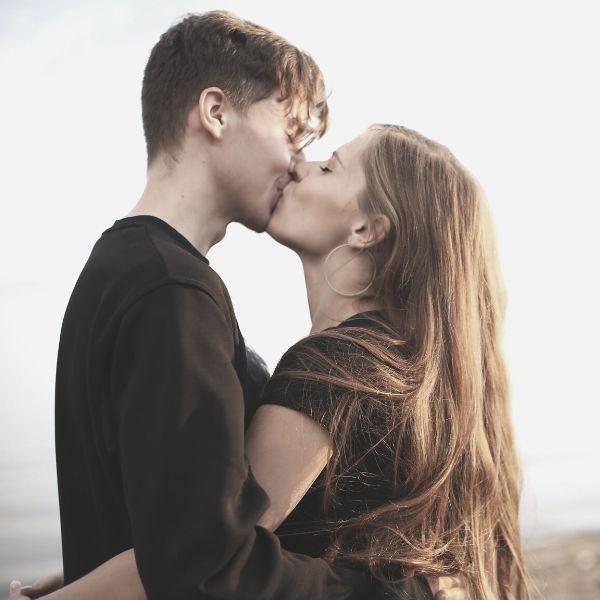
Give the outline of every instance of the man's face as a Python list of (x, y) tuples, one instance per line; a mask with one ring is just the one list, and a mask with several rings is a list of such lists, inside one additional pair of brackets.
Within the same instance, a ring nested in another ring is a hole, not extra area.
[(289, 135), (289, 121), (286, 104), (279, 99), (279, 93), (274, 93), (269, 97), (250, 106), (246, 114), (235, 112), (232, 117), (232, 133), (228, 143), (228, 157), (229, 173), (224, 173), (227, 189), (234, 214), (234, 220), (258, 232), (264, 231), (290, 177), (288, 172), (295, 149)]

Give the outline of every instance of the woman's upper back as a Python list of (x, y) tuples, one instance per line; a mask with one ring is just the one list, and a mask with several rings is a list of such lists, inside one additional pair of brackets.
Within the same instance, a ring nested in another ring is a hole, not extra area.
[[(332, 534), (350, 520), (401, 496), (401, 492), (393, 487), (392, 456), (386, 454), (385, 443), (380, 440), (386, 427), (385, 404), (375, 403), (370, 407), (366, 407), (361, 421), (356, 423), (345, 449), (348, 470), (336, 483), (335, 500), (327, 509), (324, 505), (325, 491), (325, 473), (321, 475), (279, 529), (278, 533), (286, 549), (315, 556), (323, 556), (333, 540)], [(345, 372), (351, 368), (357, 376), (365, 366), (365, 351), (360, 344), (360, 339), (370, 332), (381, 332), (393, 336), (393, 331), (378, 310), (355, 315), (334, 328), (300, 341), (283, 356), (263, 394), (262, 404), (276, 404), (297, 410), (309, 416), (328, 430), (332, 430), (336, 404), (346, 401), (349, 391), (335, 384), (336, 367)], [(370, 419), (365, 423), (364, 415)]]

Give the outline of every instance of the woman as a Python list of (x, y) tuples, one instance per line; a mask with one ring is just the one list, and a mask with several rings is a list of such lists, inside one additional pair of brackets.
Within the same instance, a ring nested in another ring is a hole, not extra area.
[[(322, 163), (298, 163), (268, 226), (271, 237), (296, 251), (304, 265), (313, 334), (290, 349), (278, 365), (247, 434), (247, 454), (254, 474), (273, 502), (259, 524), (279, 531), (283, 547), (370, 571), (394, 596), (412, 575), (439, 576), (463, 573), (471, 599), (529, 599), (521, 550), (518, 518), (519, 474), (512, 433), (505, 368), (500, 349), (503, 297), (490, 222), (481, 193), (472, 177), (445, 148), (411, 130), (393, 126), (374, 126)], [(115, 598), (115, 582), (123, 597), (143, 597), (131, 550), (115, 558), (81, 580), (53, 594), (50, 598), (100, 597), (109, 590)]]

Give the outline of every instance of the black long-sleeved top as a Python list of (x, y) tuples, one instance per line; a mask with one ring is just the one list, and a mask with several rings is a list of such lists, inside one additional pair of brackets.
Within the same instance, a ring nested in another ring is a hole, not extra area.
[(329, 567), (323, 560), (282, 551), (277, 536), (255, 524), (267, 507), (269, 500), (250, 473), (243, 446), (245, 424), (255, 407), (250, 401), (246, 354), (226, 288), (206, 260), (184, 237), (158, 218), (146, 216), (121, 219), (101, 236), (79, 278), (66, 310), (61, 335), (56, 378), (56, 445), (65, 581), (74, 581), (124, 549), (133, 547), (142, 582), (150, 599), (245, 599), (326, 600), (375, 597), (362, 573)]

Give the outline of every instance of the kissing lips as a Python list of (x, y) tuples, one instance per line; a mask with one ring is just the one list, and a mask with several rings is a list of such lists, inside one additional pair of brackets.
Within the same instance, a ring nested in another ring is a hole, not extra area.
[(277, 189), (277, 193), (274, 201), (271, 206), (270, 213), (273, 214), (273, 213), (276, 209), (282, 197), (283, 193), (283, 189), (282, 189), (278, 187)]

